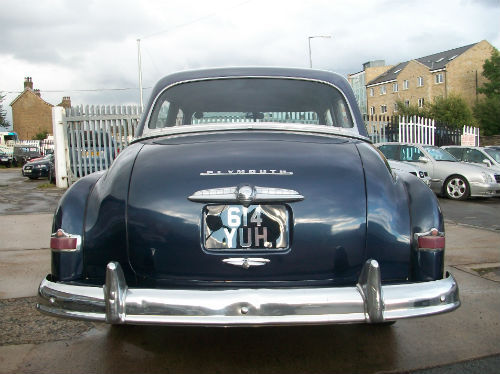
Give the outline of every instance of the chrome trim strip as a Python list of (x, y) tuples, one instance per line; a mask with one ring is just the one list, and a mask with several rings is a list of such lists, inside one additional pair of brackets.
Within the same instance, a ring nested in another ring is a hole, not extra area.
[[(318, 324), (349, 322), (361, 322), (372, 323), (449, 312), (460, 306), (458, 285), (452, 275), (448, 273), (445, 279), (427, 282), (382, 286), (378, 287), (380, 269), (376, 261), (368, 260), (357, 287), (290, 288), (262, 289), (215, 289), (211, 290), (171, 289), (132, 289), (123, 284), (119, 274), (119, 264), (115, 263), (113, 272), (108, 270), (106, 284), (114, 284), (119, 288), (114, 290), (115, 294), (124, 296), (116, 309), (109, 300), (109, 291), (105, 297), (104, 287), (89, 287), (58, 283), (46, 279), (40, 284), (38, 310), (48, 314), (63, 317), (90, 320), (107, 321), (112, 323), (223, 326)], [(107, 290), (115, 288), (106, 285)]]
[(254, 194), (248, 197), (248, 199), (244, 198), (239, 192), (245, 186), (235, 187), (226, 187), (202, 190), (197, 191), (187, 198), (192, 202), (211, 203), (228, 203), (245, 204), (271, 202), (295, 202), (304, 200), (304, 196), (294, 190), (289, 189), (265, 187), (253, 186)]

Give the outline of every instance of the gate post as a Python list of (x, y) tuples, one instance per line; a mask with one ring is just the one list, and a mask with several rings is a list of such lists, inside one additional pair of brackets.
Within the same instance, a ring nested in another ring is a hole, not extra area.
[(68, 188), (67, 164), (68, 162), (67, 153), (67, 140), (66, 131), (63, 119), (65, 108), (57, 106), (52, 108), (53, 133), (54, 137), (54, 164), (56, 172), (56, 185), (60, 188)]

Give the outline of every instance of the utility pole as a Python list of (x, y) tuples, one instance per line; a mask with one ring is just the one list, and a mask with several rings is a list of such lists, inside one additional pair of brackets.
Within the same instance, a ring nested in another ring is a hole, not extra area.
[(139, 80), (140, 100), (140, 104), (141, 112), (144, 110), (143, 97), (142, 74), (142, 70), (141, 55), (141, 51), (140, 44), (141, 40), (139, 39), (137, 39), (138, 53), (138, 66)]

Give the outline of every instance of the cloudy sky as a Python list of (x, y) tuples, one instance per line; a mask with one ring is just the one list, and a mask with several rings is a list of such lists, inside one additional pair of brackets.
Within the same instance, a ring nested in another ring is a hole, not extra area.
[(73, 104), (134, 104), (139, 102), (137, 38), (141, 40), (143, 82), (145, 101), (149, 95), (150, 88), (160, 77), (179, 70), (221, 66), (272, 66), (309, 67), (308, 36), (331, 35), (331, 39), (317, 38), (311, 41), (313, 67), (335, 71), (344, 75), (360, 71), (362, 63), (372, 60), (382, 59), (391, 64), (474, 43), (484, 39), (500, 49), (500, 0), (308, 0), (208, 0), (139, 0), (1, 0), (0, 8), (0, 92), (6, 96), (3, 106), (11, 120), (10, 102), (22, 91), (24, 78), (31, 75), (35, 88), (41, 89), (42, 99), (57, 105), (63, 96), (70, 96)]

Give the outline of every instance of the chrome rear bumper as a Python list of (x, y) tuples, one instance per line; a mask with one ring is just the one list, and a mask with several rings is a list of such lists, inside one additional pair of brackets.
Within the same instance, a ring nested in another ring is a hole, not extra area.
[(426, 282), (381, 286), (379, 264), (374, 260), (369, 260), (365, 264), (356, 287), (318, 288), (199, 290), (180, 290), (127, 288), (120, 264), (112, 262), (107, 265), (106, 284), (102, 287), (85, 287), (52, 282), (45, 278), (40, 284), (38, 310), (44, 313), (61, 317), (108, 322), (114, 324), (149, 324), (223, 326), (290, 325), (368, 322), (374, 323), (441, 313), (452, 311), (460, 306), (458, 286), (451, 273), (441, 280)]

